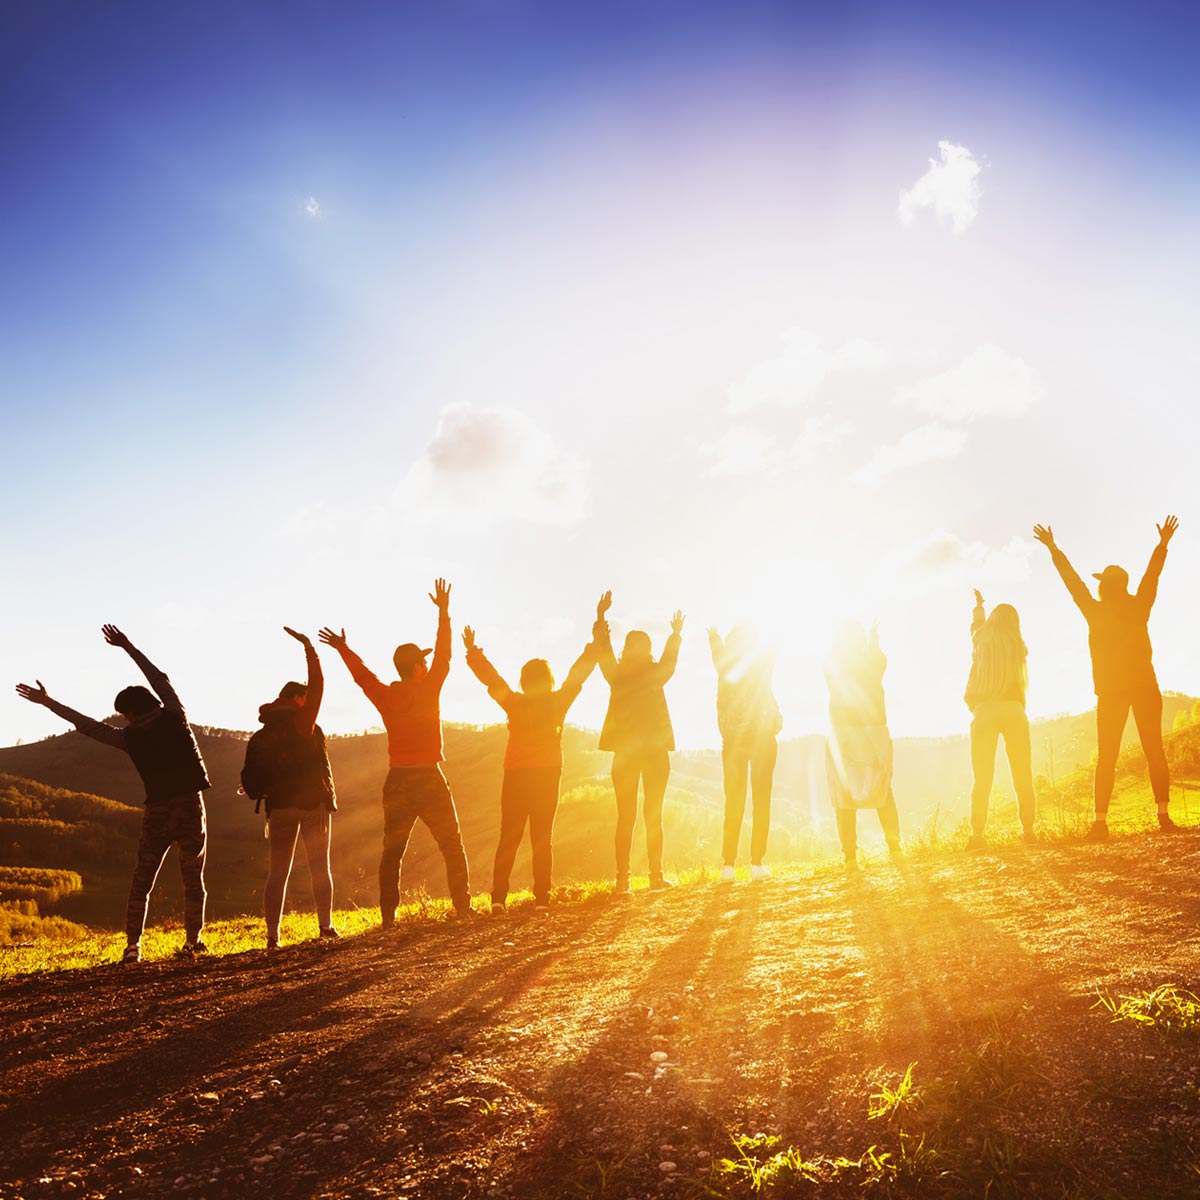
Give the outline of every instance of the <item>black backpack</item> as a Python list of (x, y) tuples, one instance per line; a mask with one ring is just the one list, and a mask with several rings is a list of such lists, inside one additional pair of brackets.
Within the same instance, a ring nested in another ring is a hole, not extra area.
[(331, 811), (336, 811), (336, 800), (322, 730), (317, 726), (312, 737), (301, 736), (291, 720), (272, 720), (252, 735), (248, 742), (241, 776), (242, 790), (257, 802), (255, 811), (259, 812), (265, 800), (269, 814), (274, 800), (286, 803), (298, 792), (313, 797), (319, 795), (322, 805)]

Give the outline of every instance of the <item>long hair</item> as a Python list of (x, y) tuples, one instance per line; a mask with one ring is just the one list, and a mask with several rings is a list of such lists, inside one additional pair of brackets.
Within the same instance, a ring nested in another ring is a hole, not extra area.
[(1023, 704), (1028, 686), (1027, 649), (1022, 637), (1018, 613), (1012, 605), (1000, 604), (995, 607), (975, 637), (973, 660), (965, 698), (970, 706), (985, 701), (1011, 697), (1017, 691)]

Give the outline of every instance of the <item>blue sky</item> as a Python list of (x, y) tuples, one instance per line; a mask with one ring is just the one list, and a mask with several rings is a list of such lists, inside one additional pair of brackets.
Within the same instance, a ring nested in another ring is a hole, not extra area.
[[(280, 624), (343, 623), (367, 657), (385, 667), (392, 647), (432, 622), (424, 591), (439, 572), (456, 580), (455, 613), (513, 675), (525, 657), (546, 653), (562, 671), (584, 637), (595, 593), (614, 587), (616, 623), (662, 634), (671, 608), (690, 612), (689, 637), (672, 699), (685, 743), (716, 738), (702, 626), (751, 616), (780, 644), (780, 695), (793, 734), (821, 727), (820, 660), (839, 616), (877, 617), (892, 655), (891, 702), (898, 732), (950, 732), (961, 725), (970, 585), (1021, 608), (1031, 649), (1031, 708), (1042, 713), (1089, 704), (1084, 633), (1027, 529), (1049, 519), (1080, 566), (1141, 565), (1166, 510), (1182, 516), (1154, 628), (1164, 685), (1200, 690), (1200, 656), (1188, 615), (1200, 578), (1191, 520), (1200, 236), (1198, 19), (1187, 7), (606, 4), (602, 6), (495, 3), (454, 5), (6, 5), (0, 17), (0, 145), (5, 200), (0, 228), (0, 482), (7, 577), (0, 614), (20, 634), (3, 657), (13, 679), (40, 675), (63, 700), (103, 713), (128, 672), (98, 640), (99, 623), (116, 619), (172, 671), (199, 721), (242, 727), (298, 664)], [(490, 703), (459, 663), (447, 690), (447, 718), (491, 719)], [(0, 738), (40, 736), (54, 724), (7, 692), (0, 696)], [(366, 703), (341, 679), (330, 691), (327, 726), (349, 730), (374, 723)], [(578, 718), (598, 722), (604, 695), (593, 684)]]

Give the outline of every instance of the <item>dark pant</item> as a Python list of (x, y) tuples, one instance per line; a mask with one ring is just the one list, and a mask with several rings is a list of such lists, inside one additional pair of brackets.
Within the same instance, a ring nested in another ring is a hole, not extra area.
[(766, 851), (769, 830), (773, 776), (777, 758), (777, 743), (774, 734), (725, 742), (722, 753), (725, 806), (723, 845), (723, 862), (729, 866), (735, 865), (746, 803), (747, 783), (751, 788), (752, 800), (751, 864), (760, 866)]
[(401, 863), (414, 825), (418, 819), (422, 820), (437, 842), (446, 864), (448, 886), (456, 910), (465, 910), (470, 906), (468, 870), (456, 809), (449, 787), (439, 765), (407, 767), (392, 767), (383, 788), (384, 840), (379, 869), (381, 919), (385, 925), (393, 922), (399, 901)]
[(202, 797), (198, 792), (146, 803), (135, 868), (127, 903), (126, 926), (127, 943), (139, 945), (145, 924), (149, 897), (164, 859), (171, 846), (176, 844), (184, 891), (184, 921), (187, 940), (192, 943), (200, 937), (204, 924), (206, 897), (204, 874), (206, 854), (206, 815)]
[(514, 860), (528, 822), (531, 843), (534, 899), (538, 905), (549, 904), (552, 870), (552, 829), (559, 797), (560, 766), (509, 768), (504, 771), (501, 796), (501, 829), (494, 863), (492, 902), (502, 904), (506, 902)]
[(288, 807), (274, 808), (269, 817), (269, 871), (264, 893), (264, 910), (268, 937), (277, 941), (288, 879), (292, 868), (297, 838), (303, 837), (319, 928), (326, 929), (332, 925), (333, 887), (330, 864), (331, 814), (323, 808), (305, 810)]
[(1016, 700), (984, 701), (976, 705), (970, 728), (970, 748), (973, 776), (971, 803), (971, 824), (975, 835), (982, 836), (986, 827), (989, 801), (995, 770), (995, 762), (999, 738), (1003, 737), (1014, 788), (1017, 795), (1019, 817), (1025, 831), (1033, 830), (1036, 814), (1036, 800), (1032, 773), (1030, 728), (1024, 705)]
[(1145, 756), (1151, 786), (1158, 810), (1166, 812), (1169, 800), (1169, 770), (1163, 745), (1161, 724), (1163, 707), (1161, 693), (1156, 689), (1147, 689), (1136, 692), (1108, 693), (1097, 697), (1097, 722), (1098, 752), (1094, 783), (1095, 810), (1097, 818), (1106, 818), (1114, 785), (1116, 765), (1125, 726), (1131, 708)]
[(628, 878), (634, 827), (636, 822), (639, 780), (643, 788), (643, 811), (650, 876), (662, 877), (663, 836), (662, 813), (665, 793), (670, 773), (670, 757), (666, 749), (617, 750), (614, 754), (611, 772), (617, 806), (617, 825), (615, 839), (617, 876)]
[[(848, 859), (853, 859), (857, 851), (857, 810), (852, 808), (839, 808), (835, 809), (837, 829), (844, 856)], [(900, 836), (898, 812), (893, 793), (889, 787), (887, 801), (876, 810), (888, 845), (894, 850), (899, 850)]]

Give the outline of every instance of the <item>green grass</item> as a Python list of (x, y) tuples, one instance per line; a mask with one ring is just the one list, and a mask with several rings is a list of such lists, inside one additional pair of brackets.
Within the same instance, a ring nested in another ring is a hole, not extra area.
[(1109, 1011), (1113, 1022), (1127, 1021), (1164, 1035), (1194, 1033), (1200, 1030), (1200, 998), (1190, 991), (1167, 983), (1151, 990), (1114, 997), (1106, 993), (1099, 993), (1095, 1006)]

